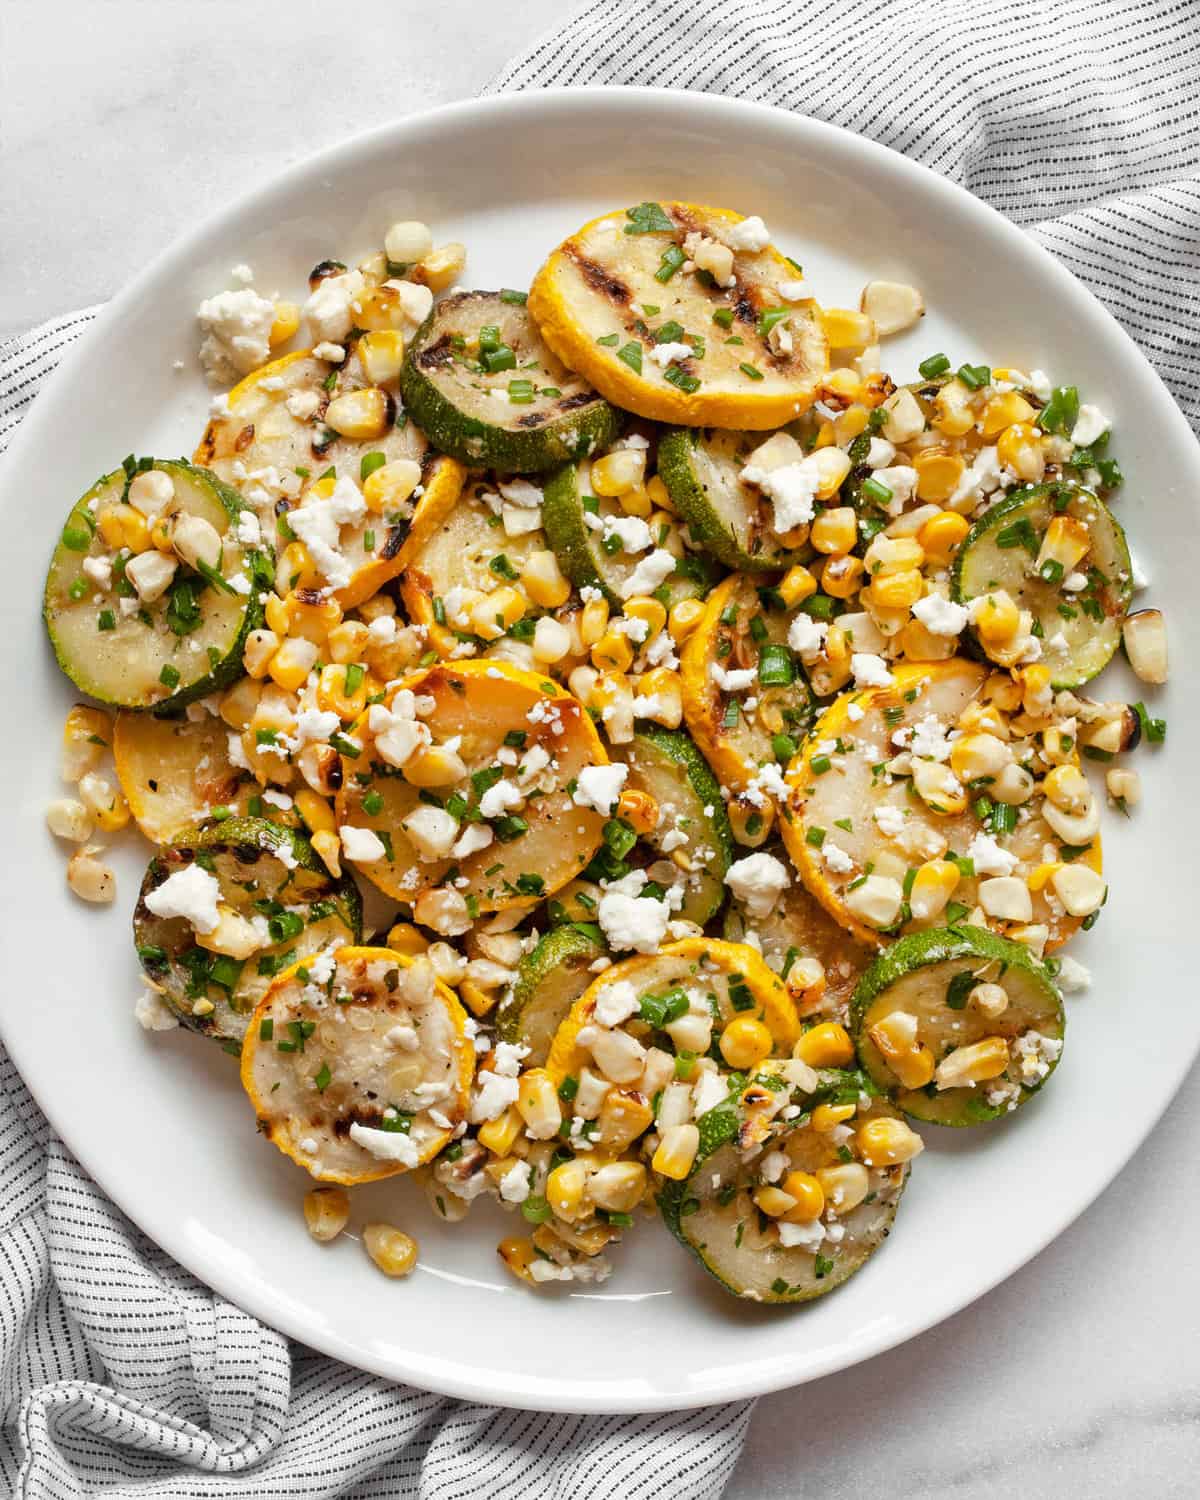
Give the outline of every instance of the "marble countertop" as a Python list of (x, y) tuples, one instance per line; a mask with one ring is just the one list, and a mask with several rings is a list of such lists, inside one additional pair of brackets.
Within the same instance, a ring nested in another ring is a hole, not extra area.
[[(512, 0), (501, 8), (470, 0), (400, 1), (388, 10), (389, 46), (381, 46), (380, 22), (361, 12), (282, 0), (156, 0), (6, 0), (0, 11), (0, 169), (5, 211), (0, 217), (0, 339), (49, 317), (105, 298), (189, 224), (290, 162), (356, 131), (430, 105), (477, 93), (507, 59), (562, 16), (563, 0)], [(759, 1402), (747, 1449), (728, 1492), (736, 1500), (886, 1496), (888, 1500), (1051, 1500), (1083, 1494), (1091, 1500), (1169, 1500), (1198, 1493), (1200, 1468), (1200, 1196), (1190, 1192), (1200, 1128), (1200, 1077), (1193, 1072), (1148, 1145), (1100, 1200), (1051, 1247), (997, 1290), (939, 1328), (856, 1369)]]

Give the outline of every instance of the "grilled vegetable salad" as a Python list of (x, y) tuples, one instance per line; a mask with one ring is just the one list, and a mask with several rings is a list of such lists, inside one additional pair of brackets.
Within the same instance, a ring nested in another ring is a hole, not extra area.
[[(155, 847), (133, 914), (146, 1028), (189, 1027), (236, 1055), (259, 1131), (317, 1180), (303, 1207), (314, 1239), (334, 1240), (350, 1218), (355, 1183), (416, 1172), (436, 1214), (457, 1221), (485, 1194), (515, 1215), (499, 1256), (530, 1287), (604, 1280), (622, 1235), (653, 1214), (733, 1296), (781, 1306), (820, 1297), (853, 1276), (888, 1237), (926, 1125), (993, 1128), (1044, 1089), (1064, 1052), (1064, 994), (1089, 978), (1061, 946), (1103, 914), (1102, 802), (1131, 816), (1141, 784), (1121, 756), (1166, 735), (1152, 708), (1097, 697), (1088, 686), (1120, 647), (1148, 686), (1167, 681), (1166, 627), (1157, 609), (1129, 610), (1139, 579), (1120, 522), (1108, 417), (1041, 373), (930, 354), (902, 384), (887, 372), (881, 341), (916, 325), (925, 307), (915, 287), (872, 281), (857, 308), (822, 308), (760, 217), (680, 202), (646, 202), (603, 215), (563, 240), (524, 289), (453, 291), (467, 252), (406, 221), (356, 267), (330, 258), (314, 268), (303, 305), (260, 296), (247, 267), (200, 309), (202, 363), (219, 393), (192, 461), (129, 457), (69, 507), (45, 584), (45, 624), (61, 667), (87, 698), (68, 714), (50, 830), (73, 847), (67, 881), (82, 900), (113, 902), (117, 885), (100, 843), (132, 820)], [(406, 1276), (419, 1255), (411, 1234), (374, 1222), (361, 1241), (384, 1274)], [(359, 879), (388, 916), (364, 932)]]

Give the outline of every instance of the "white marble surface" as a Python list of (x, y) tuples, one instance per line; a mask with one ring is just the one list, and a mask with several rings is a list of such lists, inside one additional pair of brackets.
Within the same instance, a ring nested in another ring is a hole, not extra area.
[[(0, 7), (0, 338), (109, 294), (191, 221), (312, 150), (397, 115), (477, 92), (507, 59), (563, 14), (562, 0), (440, 0), (435, 4), (398, 0), (378, 13), (291, 0), (60, 0), (5, 0)], [(1200, 1137), (1200, 1076), (1192, 1075), (1147, 1147), (1096, 1205), (1046, 1252), (988, 1297), (938, 1329), (851, 1372), (761, 1402), (730, 1495), (740, 1500), (884, 1495), (889, 1500), (1047, 1500), (1086, 1495), (1091, 1500), (1163, 1500), (1200, 1494), (1200, 1196), (1194, 1191), (1195, 1143)], [(1131, 1024), (1149, 1024), (1146, 1006), (1130, 996)], [(930, 1250), (929, 1276), (940, 1274), (935, 1248)]]

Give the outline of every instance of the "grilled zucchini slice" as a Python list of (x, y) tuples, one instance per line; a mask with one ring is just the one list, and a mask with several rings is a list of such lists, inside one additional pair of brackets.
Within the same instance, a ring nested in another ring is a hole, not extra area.
[[(1103, 501), (1077, 484), (1060, 480), (1015, 492), (991, 508), (976, 522), (959, 549), (952, 572), (953, 597), (962, 604), (996, 589), (1005, 589), (1021, 609), (1030, 609), (1040, 633), (1043, 655), (1056, 689), (1071, 689), (1090, 681), (1106, 666), (1120, 644), (1122, 623), (1133, 593), (1131, 561), (1123, 530)], [(1063, 533), (1063, 542), (1087, 548), (1074, 566), (1067, 569), (1054, 555), (1055, 533)], [(1085, 579), (1083, 588), (1063, 587)]]
[[(211, 418), (194, 457), (240, 491), (258, 517), (266, 545), (281, 550), (288, 540), (286, 513), (298, 503), (309, 486), (329, 474), (348, 476), (361, 485), (376, 466), (402, 458), (421, 465), (421, 483), (410, 497), (341, 530), (337, 548), (350, 564), (351, 580), (335, 596), (345, 610), (361, 602), (406, 569), (412, 552), (453, 506), (466, 476), (461, 464), (437, 452), (399, 404), (396, 378), (374, 387), (365, 365), (362, 340), (352, 345), (342, 366), (332, 366), (304, 350), (288, 355), (250, 374), (229, 393), (226, 411)], [(369, 388), (381, 391), (388, 425), (381, 436), (367, 440), (342, 437), (325, 423), (324, 415), (335, 398)]]
[[(185, 1026), (236, 1048), (245, 1033), (249, 1016), (274, 977), (295, 960), (302, 961), (330, 943), (355, 942), (361, 938), (361, 900), (353, 880), (331, 878), (303, 835), (257, 818), (233, 818), (197, 829), (155, 855), (146, 872), (134, 914), (134, 938), (144, 974)], [(221, 886), (220, 901), (243, 919), (262, 918), (263, 945), (242, 962), (200, 946), (191, 923), (182, 917), (159, 917), (146, 906), (146, 897), (173, 875), (195, 862), (215, 877)]]
[[(612, 212), (590, 222), (558, 247), (539, 271), (529, 293), (529, 310), (551, 350), (613, 403), (646, 418), (680, 425), (761, 430), (780, 426), (810, 407), (828, 363), (828, 349), (816, 303), (794, 297), (800, 269), (771, 247), (734, 253), (730, 286), (722, 289), (710, 273), (686, 268), (699, 239), (736, 243), (742, 216), (724, 209), (667, 201)], [(667, 360), (653, 351), (690, 344), (687, 357)]]
[[(1025, 879), (1045, 864), (1046, 846), (1064, 850), (1061, 857), (1101, 869), (1099, 836), (1084, 848), (1066, 848), (1041, 814), (1042, 798), (1030, 800), (1019, 810), (992, 803), (985, 787), (969, 788), (962, 812), (937, 811), (913, 790), (909, 775), (887, 771), (887, 763), (902, 753), (918, 725), (917, 748), (938, 743), (977, 696), (988, 673), (980, 664), (957, 657), (945, 662), (895, 666), (893, 686), (843, 693), (822, 715), (804, 748), (787, 770), (789, 815), (780, 826), (785, 845), (806, 886), (838, 922), (862, 942), (879, 948), (887, 937), (920, 929), (944, 917), (914, 922), (901, 902), (895, 925), (877, 929), (858, 914), (853, 896), (868, 873), (876, 880), (892, 880), (902, 892), (910, 870), (929, 860), (955, 857), (961, 873), (947, 912), (961, 920), (977, 903), (982, 872), (976, 872), (970, 850), (976, 835), (993, 836), (1015, 861), (1011, 874)], [(1032, 892), (1032, 923), (1046, 926), (1048, 949), (1061, 945), (1078, 928), (1081, 919), (1068, 915), (1045, 883)]]
[(466, 1034), (466, 1015), (453, 992), (436, 979), (427, 958), (410, 959), (383, 948), (347, 946), (311, 965), (297, 964), (279, 975), (257, 1007), (242, 1052), (241, 1081), (255, 1109), (259, 1129), (277, 1148), (319, 1180), (351, 1185), (389, 1177), (429, 1161), (448, 1143), (465, 1116), (474, 1068), (474, 1046)]
[[(356, 753), (343, 757), (343, 783), (336, 802), (339, 826), (371, 830), (384, 845), (384, 857), (359, 864), (362, 873), (390, 897), (412, 904), (424, 892), (445, 885), (481, 912), (530, 903), (530, 898), (554, 893), (589, 863), (601, 842), (604, 819), (594, 811), (575, 806), (567, 787), (586, 766), (608, 762), (593, 722), (579, 701), (547, 679), (499, 660), (439, 664), (406, 680), (390, 693), (385, 706), (393, 707), (398, 692), (409, 691), (433, 704), (421, 718), (438, 746), (454, 741), (468, 774), (456, 784), (420, 789), (376, 753), (365, 718), (347, 736)], [(460, 832), (486, 823), (494, 837), (483, 849), (463, 855), (422, 859), (403, 822), (419, 806), (433, 804), (459, 818)], [(503, 779), (524, 797), (521, 809), (483, 819), (480, 806), (487, 791)], [(544, 760), (541, 770), (523, 775), (519, 766)]]
[(495, 1014), (496, 1031), (502, 1040), (527, 1046), (531, 1050), (523, 1065), (527, 1068), (540, 1067), (545, 1064), (554, 1035), (578, 998), (593, 980), (591, 965), (608, 953), (598, 929), (574, 923), (552, 929), (520, 961), (516, 982), (504, 996)]
[[(60, 667), (81, 690), (107, 704), (137, 709), (182, 705), (226, 685), (240, 673), (243, 641), (261, 618), (258, 552), (238, 540), (237, 519), (242, 507), (238, 494), (212, 474), (179, 461), (129, 460), (126, 466), (100, 479), (72, 508), (51, 560), (44, 595), (44, 620)], [(125, 570), (133, 560), (127, 548), (106, 543), (103, 530), (121, 516), (145, 530), (145, 519), (126, 504), (132, 480), (149, 469), (165, 475), (174, 491), (162, 514), (166, 517), (193, 516), (210, 524), (222, 540), (219, 567), (196, 571), (177, 560), (173, 577), (157, 597), (142, 600)]]
[(773, 507), (760, 490), (741, 481), (740, 473), (763, 440), (762, 433), (693, 428), (677, 428), (661, 436), (658, 446), (658, 471), (678, 512), (687, 520), (693, 536), (727, 567), (753, 572), (778, 572), (810, 556), (809, 547), (784, 547), (773, 527)]
[(402, 378), (403, 399), (408, 410), (437, 447), (473, 468), (487, 467), (508, 473), (539, 473), (606, 447), (620, 431), (621, 414), (557, 359), (542, 340), (524, 305), (498, 293), (466, 290), (440, 300), (415, 336), (406, 354)]
[(739, 1014), (760, 1019), (771, 1033), (777, 1053), (788, 1056), (801, 1031), (795, 1007), (782, 982), (750, 947), (703, 937), (689, 938), (662, 948), (657, 954), (623, 960), (603, 972), (573, 1006), (555, 1036), (545, 1065), (558, 1085), (588, 1065), (589, 1051), (579, 1040), (581, 1030), (594, 1022), (597, 1003), (613, 985), (631, 983), (638, 992), (639, 1008), (621, 1027), (646, 1043), (653, 1035), (665, 1050), (675, 1050), (675, 1044), (663, 1029), (663, 1024), (687, 1011), (693, 994), (701, 998), (712, 1018), (715, 1033)]
[[(777, 766), (781, 750), (802, 740), (813, 719), (813, 697), (800, 665), (787, 645), (789, 617), (769, 593), (761, 595), (752, 578), (736, 572), (725, 579), (709, 596), (704, 615), (681, 653), (684, 717), (688, 729), (721, 783), (735, 793), (742, 793), (764, 768)], [(735, 690), (721, 685), (732, 680), (725, 674), (751, 672), (748, 684)], [(755, 700), (753, 709), (743, 707), (747, 698)]]
[[(841, 1286), (866, 1263), (890, 1232), (910, 1168), (908, 1163), (886, 1166), (870, 1165), (858, 1132), (872, 1121), (897, 1117), (887, 1101), (864, 1094), (862, 1074), (828, 1070), (816, 1075), (817, 1090), (792, 1089), (793, 1105), (803, 1110), (793, 1124), (774, 1124), (761, 1153), (744, 1149), (762, 1139), (749, 1112), (737, 1099), (710, 1109), (698, 1122), (700, 1145), (691, 1174), (684, 1182), (665, 1181), (657, 1199), (666, 1226), (725, 1290), (740, 1298), (771, 1305), (809, 1302)], [(845, 1212), (797, 1225), (761, 1213), (752, 1195), (765, 1184), (761, 1168), (765, 1157), (779, 1151), (788, 1158), (780, 1176), (852, 1167), (868, 1188), (864, 1197)], [(812, 1109), (820, 1103), (855, 1105), (856, 1115), (841, 1129), (818, 1131), (812, 1127)]]
[[(547, 479), (544, 490), (543, 517), (544, 530), (564, 573), (578, 587), (598, 587), (612, 606), (620, 607), (626, 598), (638, 594), (654, 594), (670, 607), (679, 600), (706, 595), (716, 576), (712, 561), (701, 552), (689, 552), (684, 545), (682, 527), (674, 522), (651, 537), (651, 546), (636, 553), (625, 551), (610, 522), (628, 518), (616, 499), (590, 494), (590, 464), (566, 464)], [(658, 561), (664, 565), (647, 578), (646, 567), (656, 568)], [(675, 559), (673, 569), (667, 570), (668, 554)]]
[[(877, 1085), (910, 1117), (936, 1124), (962, 1126), (986, 1123), (1014, 1110), (1039, 1091), (1059, 1063), (1065, 1027), (1064, 1005), (1045, 967), (1026, 948), (980, 928), (964, 925), (913, 934), (895, 943), (864, 972), (853, 998), (854, 1026), (860, 1062)], [(921, 1088), (906, 1088), (878, 1046), (889, 1042), (875, 1027), (897, 1012), (911, 1019), (912, 1047), (928, 1047), (938, 1068), (958, 1051), (990, 1040), (1003, 1043), (995, 1062), (1003, 1067), (1002, 1050), (1007, 1050), (1008, 1064), (988, 1081), (953, 1087), (951, 1072)], [(998, 1015), (984, 1015), (971, 998), (973, 989), (985, 983), (1003, 988), (1008, 1002)]]
[[(261, 788), (249, 773), (234, 766), (228, 755), (229, 728), (219, 719), (207, 714), (199, 720), (124, 712), (117, 715), (113, 743), (114, 762), (120, 784), (140, 830), (153, 844), (166, 844), (222, 809), (240, 816), (251, 814), (251, 803), (261, 804)], [(269, 807), (270, 821), (287, 825), (295, 824), (295, 814)]]
[(628, 766), (627, 788), (644, 791), (654, 798), (659, 808), (659, 824), (645, 839), (653, 848), (676, 863), (684, 874), (685, 895), (678, 917), (704, 925), (719, 910), (725, 895), (724, 877), (733, 856), (732, 836), (719, 785), (688, 734), (678, 731), (643, 726), (628, 745), (613, 748)]

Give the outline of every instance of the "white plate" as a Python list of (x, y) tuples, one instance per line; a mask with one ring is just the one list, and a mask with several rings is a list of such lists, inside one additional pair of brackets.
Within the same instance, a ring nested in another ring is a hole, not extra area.
[[(1141, 355), (1089, 293), (1019, 231), (965, 193), (893, 153), (827, 126), (757, 106), (689, 93), (616, 90), (526, 94), (449, 107), (371, 134), (305, 163), (190, 235), (128, 286), (55, 376), (24, 424), (0, 475), (8, 585), (4, 603), (7, 727), (0, 756), (6, 786), (2, 1029), (11, 1053), (53, 1124), (94, 1177), (147, 1233), (223, 1294), (303, 1342), (367, 1369), (465, 1398), (552, 1409), (625, 1412), (702, 1404), (788, 1386), (855, 1363), (942, 1320), (1013, 1272), (1089, 1204), (1148, 1135), (1200, 1045), (1185, 901), (1196, 896), (1200, 798), (1184, 789), (1198, 713), (1178, 684), (1152, 706), (1170, 713), (1170, 748), (1140, 754), (1148, 801), (1129, 823), (1111, 817), (1105, 845), (1113, 893), (1097, 929), (1075, 948), (1096, 973), (1092, 994), (1073, 1002), (1065, 1058), (1046, 1094), (1007, 1122), (962, 1134), (930, 1129), (890, 1243), (845, 1289), (808, 1309), (772, 1313), (725, 1298), (657, 1224), (642, 1224), (619, 1253), (613, 1280), (592, 1292), (530, 1294), (500, 1268), (493, 1246), (514, 1221), (486, 1211), (459, 1227), (437, 1227), (407, 1183), (376, 1186), (372, 1203), (420, 1236), (421, 1268), (407, 1284), (385, 1283), (351, 1238), (322, 1249), (306, 1237), (298, 1209), (307, 1179), (255, 1136), (231, 1060), (185, 1033), (144, 1036), (130, 1014), (139, 985), (128, 922), (146, 851), (133, 837), (119, 859), (120, 895), (114, 911), (84, 910), (64, 890), (64, 854), (43, 828), (69, 687), (56, 671), (37, 614), (46, 558), (71, 502), (127, 452), (190, 453), (208, 401), (194, 366), (194, 307), (242, 260), (254, 265), (260, 288), (298, 292), (311, 265), (331, 254), (350, 261), (375, 246), (394, 217), (419, 217), (470, 248), (469, 286), (523, 286), (556, 241), (599, 211), (653, 197), (702, 200), (762, 215), (825, 303), (851, 306), (870, 275), (910, 280), (923, 288), (931, 311), (918, 330), (887, 348), (889, 368), (906, 377), (927, 353), (1046, 369), (1112, 414), (1127, 480), (1118, 511), (1153, 582), (1145, 601), (1172, 603), (1172, 653), (1181, 670), (1200, 655), (1196, 518), (1200, 454), (1180, 413)], [(1151, 696), (1114, 667), (1105, 681), (1109, 695)]]

